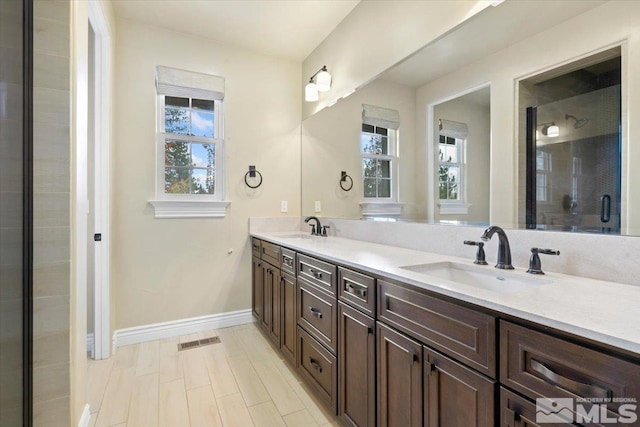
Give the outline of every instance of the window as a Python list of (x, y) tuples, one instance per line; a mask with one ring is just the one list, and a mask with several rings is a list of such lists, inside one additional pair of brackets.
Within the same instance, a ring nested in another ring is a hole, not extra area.
[(221, 106), (219, 101), (167, 96), (161, 96), (160, 102), (162, 106), (163, 118), (160, 135), (161, 152), (164, 153), (164, 179), (163, 190), (165, 194), (174, 195), (180, 194), (203, 195), (210, 195), (214, 196), (221, 192), (220, 185), (221, 179), (217, 179), (216, 173), (219, 169), (220, 158), (217, 154), (222, 154), (222, 141), (219, 137), (220, 133), (220, 116), (218, 112)]
[(465, 183), (465, 173), (466, 141), (468, 133), (468, 129), (466, 124), (443, 119), (439, 119), (439, 130), (437, 142), (437, 183), (440, 214), (467, 214), (470, 204), (466, 204)]
[(461, 187), (463, 168), (462, 158), (464, 140), (441, 135), (439, 137), (439, 170), (439, 196), (440, 200), (460, 201), (461, 197)]
[(360, 138), (360, 151), (362, 155), (363, 183), (363, 200), (360, 204), (363, 217), (382, 216), (389, 218), (401, 216), (403, 208), (403, 204), (399, 202), (397, 193), (398, 183), (398, 153), (400, 118), (399, 111), (372, 105), (362, 104), (362, 124)]
[(551, 153), (537, 149), (536, 156), (536, 198), (538, 202), (547, 202), (551, 198), (549, 193), (550, 185), (549, 179), (552, 171)]
[(364, 198), (388, 199), (392, 200), (394, 196), (393, 187), (393, 173), (395, 158), (395, 130), (367, 124), (362, 124), (361, 142), (363, 173)]
[(224, 201), (223, 186), (223, 170), (224, 148), (222, 111), (224, 94), (224, 79), (220, 77), (159, 66), (156, 70), (156, 79), (158, 99), (157, 138), (157, 169), (156, 200), (149, 202), (154, 206), (156, 217), (220, 217), (225, 215), (226, 207), (230, 202)]

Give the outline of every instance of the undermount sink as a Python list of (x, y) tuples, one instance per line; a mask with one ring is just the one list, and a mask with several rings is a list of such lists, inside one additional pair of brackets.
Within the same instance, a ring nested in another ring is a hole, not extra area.
[(553, 283), (553, 280), (546, 279), (538, 277), (527, 277), (515, 272), (504, 270), (499, 270), (489, 266), (483, 267), (451, 262), (440, 262), (434, 263), (399, 267), (404, 269), (420, 273), (432, 278), (438, 278), (457, 283), (481, 288), (497, 292), (514, 292), (529, 289), (548, 284)]

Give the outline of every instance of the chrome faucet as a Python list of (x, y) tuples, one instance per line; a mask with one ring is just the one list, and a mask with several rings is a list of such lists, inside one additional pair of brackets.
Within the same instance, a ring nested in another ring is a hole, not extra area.
[(497, 233), (499, 238), (498, 251), (497, 264), (494, 266), (499, 269), (515, 269), (512, 265), (510, 247), (508, 239), (506, 234), (503, 229), (497, 226), (489, 226), (484, 232), (480, 238), (484, 241), (489, 241), (493, 235), (493, 234)]
[(317, 217), (313, 216), (310, 216), (304, 219), (305, 223), (309, 223), (310, 220), (315, 220), (317, 224), (310, 224), (308, 225), (312, 227), (311, 231), (311, 235), (320, 236), (322, 227), (320, 221)]

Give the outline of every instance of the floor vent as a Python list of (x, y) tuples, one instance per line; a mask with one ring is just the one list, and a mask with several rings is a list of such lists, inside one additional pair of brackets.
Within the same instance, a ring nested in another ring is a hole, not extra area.
[(181, 351), (199, 347), (207, 345), (216, 344), (222, 342), (218, 336), (213, 337), (207, 338), (178, 344), (178, 350)]

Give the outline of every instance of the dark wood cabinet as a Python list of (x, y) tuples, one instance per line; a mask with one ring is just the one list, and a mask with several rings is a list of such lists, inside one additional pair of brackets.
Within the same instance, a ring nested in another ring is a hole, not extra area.
[(376, 384), (375, 345), (375, 320), (368, 316), (341, 302), (338, 308), (339, 323), (338, 327), (339, 345), (338, 361), (339, 371), (339, 414), (348, 425), (362, 427), (375, 427), (375, 388)]
[[(253, 314), (261, 323), (264, 315), (264, 294), (263, 290), (264, 284), (264, 272), (262, 264), (263, 262), (257, 257), (252, 257), (252, 308)], [(259, 245), (254, 243), (254, 247)]]
[(291, 362), (295, 363), (296, 347), (296, 324), (297, 320), (296, 311), (296, 302), (297, 294), (295, 277), (282, 271), (280, 283), (281, 287), (280, 293), (281, 297), (280, 317), (282, 321), (280, 335), (281, 349), (286, 357), (288, 357)]
[(429, 295), (425, 292), (416, 291), (378, 279), (378, 318), (426, 344), (453, 357), (463, 363), (491, 377), (496, 378), (496, 348), (495, 317), (491, 315)]
[(378, 380), (377, 385), (378, 426), (383, 427), (415, 427), (422, 426), (423, 419), (422, 366), (422, 348), (421, 344), (390, 328), (378, 322), (377, 329)]
[(337, 406), (337, 362), (336, 357), (332, 354), (321, 344), (313, 337), (302, 328), (298, 326), (297, 344), (298, 342), (297, 357), (297, 365), (300, 373), (314, 389), (319, 397), (330, 407), (333, 414), (336, 414)]
[(262, 324), (269, 336), (278, 347), (280, 346), (281, 318), (281, 301), (280, 297), (281, 283), (281, 274), (279, 269), (263, 261), (263, 279), (264, 283), (263, 288), (263, 317)]
[(563, 427), (576, 426), (577, 424), (566, 422), (564, 423), (554, 422), (536, 423), (536, 404), (504, 388), (500, 389), (500, 427)]
[(423, 347), (424, 371), (424, 427), (454, 426), (475, 427), (494, 427), (495, 397), (495, 382), (478, 373), (427, 347)]

